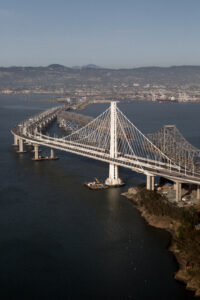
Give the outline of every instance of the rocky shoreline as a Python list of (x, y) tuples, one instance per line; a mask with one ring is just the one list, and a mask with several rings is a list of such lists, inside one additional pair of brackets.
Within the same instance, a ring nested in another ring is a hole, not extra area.
[[(128, 192), (121, 194), (134, 203), (136, 207), (140, 212), (143, 218), (147, 221), (149, 225), (162, 229), (166, 230), (171, 233), (172, 238), (171, 243), (169, 250), (174, 254), (179, 265), (179, 269), (176, 273), (174, 277), (175, 279), (185, 283), (187, 289), (195, 292), (195, 297), (200, 297), (200, 278), (195, 274), (189, 270), (187, 259), (186, 255), (179, 249), (177, 242), (177, 234), (178, 230), (182, 224), (180, 221), (175, 219), (170, 216), (164, 215), (156, 215), (149, 212), (142, 203), (141, 198), (141, 189), (137, 188), (129, 188)], [(200, 261), (200, 256), (199, 259)]]

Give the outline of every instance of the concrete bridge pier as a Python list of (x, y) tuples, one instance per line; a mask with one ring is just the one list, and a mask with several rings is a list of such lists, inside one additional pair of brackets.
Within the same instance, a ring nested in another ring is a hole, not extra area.
[(106, 179), (105, 184), (111, 186), (122, 186), (123, 184), (122, 180), (119, 178), (118, 167), (118, 166), (113, 164), (109, 164), (109, 177)]
[(23, 139), (19, 138), (19, 150), (16, 152), (21, 153), (25, 153), (26, 151), (24, 149)]
[(153, 192), (154, 188), (154, 176), (150, 175), (147, 175), (146, 178), (146, 189), (148, 190), (152, 190)]
[(34, 160), (39, 160), (39, 152), (38, 148), (39, 148), (38, 144), (34, 144)]
[(175, 184), (176, 194), (176, 202), (179, 202), (181, 199), (181, 188), (182, 184), (180, 182), (176, 182)]
[(50, 159), (54, 159), (55, 157), (54, 153), (54, 149), (51, 148), (50, 151)]
[(15, 134), (14, 136), (14, 142), (13, 146), (18, 146), (18, 138)]

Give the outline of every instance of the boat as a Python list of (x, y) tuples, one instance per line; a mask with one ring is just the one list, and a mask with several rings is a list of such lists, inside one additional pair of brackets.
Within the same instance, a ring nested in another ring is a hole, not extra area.
[(108, 187), (109, 186), (101, 182), (96, 178), (95, 177), (95, 181), (91, 182), (85, 182), (85, 184), (83, 184), (89, 188), (89, 189), (94, 190), (98, 190), (107, 189)]

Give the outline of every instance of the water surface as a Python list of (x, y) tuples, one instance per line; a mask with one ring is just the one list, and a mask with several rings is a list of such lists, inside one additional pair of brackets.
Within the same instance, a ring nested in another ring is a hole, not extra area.
[[(108, 165), (103, 163), (63, 152), (56, 151), (61, 160), (55, 161), (32, 162), (32, 153), (17, 154), (11, 145), (13, 140), (10, 130), (14, 125), (31, 116), (53, 105), (52, 103), (35, 101), (31, 98), (27, 100), (20, 96), (0, 96), (0, 134), (1, 138), (0, 151), (0, 284), (1, 299), (118, 299), (190, 300), (194, 299), (193, 294), (185, 290), (185, 286), (174, 280), (173, 275), (177, 269), (177, 265), (172, 254), (167, 249), (171, 237), (167, 232), (148, 226), (131, 202), (119, 195), (129, 187), (144, 181), (145, 177), (124, 169), (120, 169), (120, 175), (126, 182), (126, 187), (95, 192), (89, 190), (83, 186), (84, 181), (97, 177), (104, 180), (108, 174)], [(198, 116), (199, 105), (188, 104), (178, 105), (163, 104), (142, 102), (135, 102), (131, 104), (119, 104), (120, 109), (144, 132), (150, 132), (156, 130), (164, 123), (169, 122), (177, 125), (187, 138), (198, 146), (199, 142), (198, 130), (200, 123)], [(94, 105), (85, 109), (83, 113), (96, 116), (105, 109), (107, 105)], [(57, 131), (56, 125), (53, 130)]]

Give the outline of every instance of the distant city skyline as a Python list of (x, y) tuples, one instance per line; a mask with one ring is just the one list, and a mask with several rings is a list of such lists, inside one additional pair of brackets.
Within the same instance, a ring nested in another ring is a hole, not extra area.
[(22, 0), (0, 0), (0, 35), (1, 39), (0, 66), (46, 66), (52, 64), (60, 64), (71, 67), (92, 64), (108, 68), (129, 68), (151, 66), (161, 66), (166, 67), (174, 65), (200, 65), (200, 41), (199, 36), (200, 20), (199, 16), (200, 6), (199, 0), (167, 0), (127, 0), (123, 1), (115, 0), (83, 0), (66, 1), (62, 0), (53, 1), (43, 0), (28, 1)]

